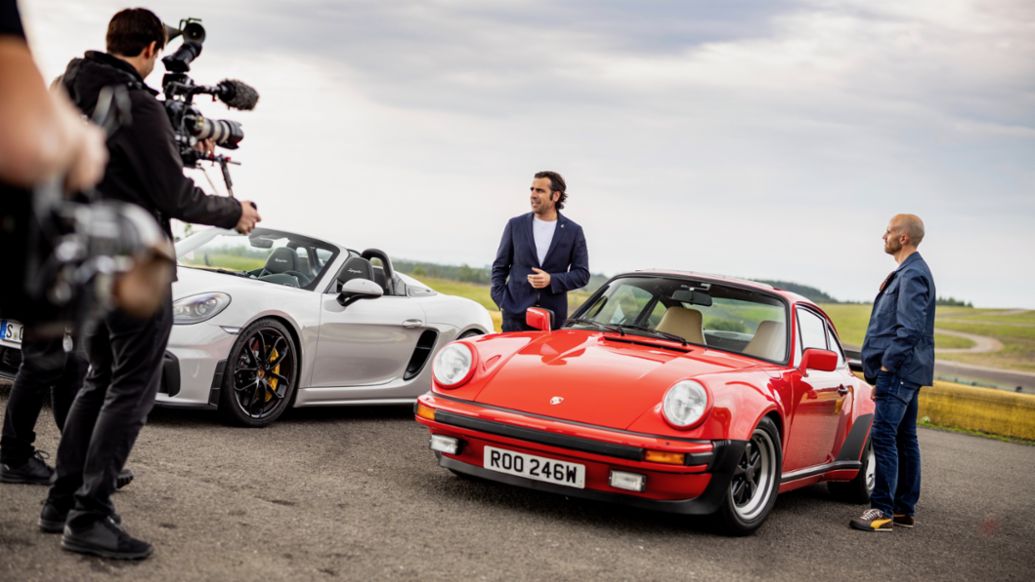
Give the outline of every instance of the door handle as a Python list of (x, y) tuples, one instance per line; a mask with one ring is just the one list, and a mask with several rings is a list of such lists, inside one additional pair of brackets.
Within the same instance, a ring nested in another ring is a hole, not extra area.
[(845, 395), (849, 392), (849, 388), (847, 386), (843, 385), (839, 385), (837, 389), (837, 392), (841, 395)]
[(409, 319), (402, 322), (402, 327), (409, 329), (413, 329), (419, 327), (423, 325), (423, 321), (418, 319)]

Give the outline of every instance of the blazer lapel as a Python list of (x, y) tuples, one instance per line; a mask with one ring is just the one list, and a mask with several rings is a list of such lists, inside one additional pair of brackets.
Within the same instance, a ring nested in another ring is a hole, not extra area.
[(534, 213), (529, 213), (526, 222), (526, 231), (527, 239), (531, 255), (532, 261), (537, 267), (541, 268), (542, 266), (538, 260), (538, 255), (534, 235), (534, 229), (533, 225), (534, 221)]

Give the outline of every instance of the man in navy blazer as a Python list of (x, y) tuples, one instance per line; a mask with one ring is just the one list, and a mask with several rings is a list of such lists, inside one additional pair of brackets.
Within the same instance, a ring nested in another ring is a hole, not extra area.
[(521, 331), (530, 329), (525, 322), (525, 311), (532, 306), (547, 308), (553, 312), (552, 328), (557, 329), (567, 320), (567, 291), (585, 286), (589, 282), (588, 252), (583, 230), (579, 225), (560, 213), (567, 198), (566, 183), (557, 172), (543, 171), (535, 174), (530, 190), (531, 212), (510, 219), (505, 228), (492, 268), (491, 298), (502, 310), (502, 331)]
[(870, 438), (876, 464), (875, 484), (871, 496), (871, 508), (849, 523), (853, 528), (865, 531), (890, 531), (895, 527), (913, 527), (915, 507), (920, 495), (920, 452), (916, 430), (919, 388), (933, 383), (936, 291), (931, 271), (917, 250), (925, 231), (921, 218), (910, 214), (899, 214), (892, 218), (883, 236), (885, 252), (893, 256), (899, 266), (884, 281), (876, 298), (861, 351), (864, 375), (868, 383), (874, 384), (875, 413)]

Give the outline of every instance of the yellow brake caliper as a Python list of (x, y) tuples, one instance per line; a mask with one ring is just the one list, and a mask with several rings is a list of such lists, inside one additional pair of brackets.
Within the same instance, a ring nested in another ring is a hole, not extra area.
[[(269, 378), (270, 391), (266, 391), (265, 396), (265, 401), (268, 402), (272, 399), (274, 391), (276, 392), (279, 379), (275, 377)], [(274, 347), (268, 360), (271, 362), (275, 361), (278, 357), (280, 353)], [(280, 374), (280, 364), (278, 364), (271, 372), (275, 374)]]

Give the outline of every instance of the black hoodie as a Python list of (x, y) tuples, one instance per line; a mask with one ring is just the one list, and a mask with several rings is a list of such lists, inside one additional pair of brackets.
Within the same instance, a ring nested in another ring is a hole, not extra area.
[(61, 81), (76, 104), (86, 115), (92, 115), (102, 88), (114, 85), (126, 86), (129, 90), (131, 120), (108, 139), (109, 161), (103, 179), (97, 188), (104, 197), (134, 203), (151, 212), (171, 239), (169, 219), (175, 218), (186, 222), (233, 228), (241, 216), (240, 203), (233, 198), (207, 195), (183, 174), (183, 165), (176, 146), (172, 126), (163, 107), (155, 97), (158, 93), (147, 86), (132, 65), (109, 54), (89, 50), (82, 59), (74, 59), (69, 63)]

